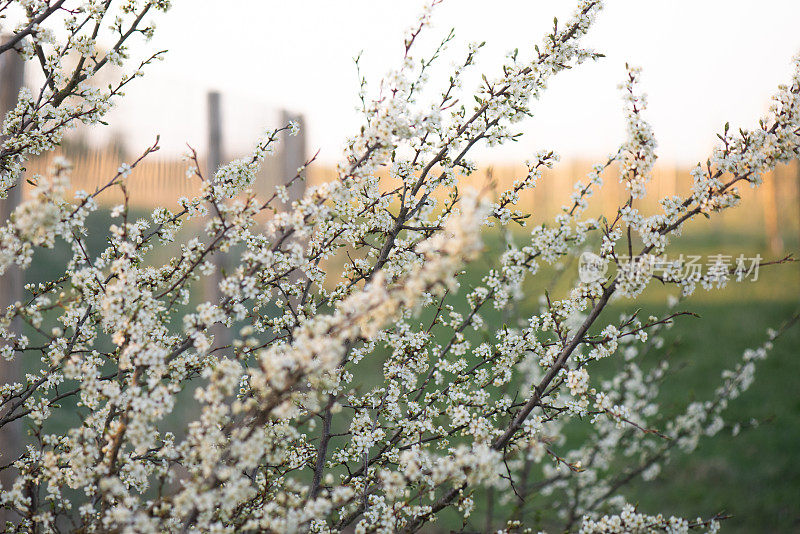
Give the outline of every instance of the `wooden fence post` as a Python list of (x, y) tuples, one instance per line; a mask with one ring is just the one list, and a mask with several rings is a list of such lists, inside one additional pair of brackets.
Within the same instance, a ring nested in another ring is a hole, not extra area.
[[(18, 95), (24, 81), (24, 62), (14, 50), (10, 50), (0, 55), (0, 124), (4, 119), (6, 114), (16, 106)], [(21, 270), (12, 263), (0, 278), (0, 313), (4, 313), (7, 307), (23, 299), (23, 278)], [(0, 431), (0, 465), (7, 464), (17, 457), (22, 447), (22, 421), (19, 419), (4, 426)], [(0, 224), (5, 224), (22, 199), (22, 184), (18, 183), (8, 191), (8, 197), (0, 200)], [(0, 357), (0, 384), (17, 382), (23, 374), (18, 358), (6, 361)], [(17, 475), (11, 468), (0, 471), (0, 484), (5, 488), (9, 488)], [(0, 523), (12, 519), (7, 512), (0, 510)], [(15, 319), (11, 326), (11, 330), (16, 331), (21, 327), (19, 319)], [(11, 36), (3, 36), (0, 41), (4, 43)], [(0, 135), (0, 146), (5, 139)], [(4, 414), (5, 410), (0, 410), (0, 418)], [(0, 339), (0, 344), (8, 342)]]
[(779, 216), (777, 203), (778, 197), (778, 185), (776, 182), (783, 173), (783, 167), (777, 167), (764, 177), (761, 192), (766, 234), (769, 249), (772, 254), (777, 256), (781, 254), (784, 246), (780, 231)]
[(795, 203), (798, 210), (798, 223), (797, 227), (798, 235), (798, 241), (797, 246), (800, 250), (800, 163), (796, 160), (792, 163), (790, 168), (794, 170), (794, 172), (790, 174), (791, 179), (794, 183)]
[[(281, 125), (285, 125), (294, 120), (299, 126), (299, 132), (295, 135), (285, 134), (281, 145), (281, 173), (278, 182), (280, 185), (282, 179), (284, 184), (295, 177), (297, 173), (297, 169), (304, 165), (306, 161), (306, 140), (304, 119), (302, 115), (296, 114), (292, 114), (285, 110), (281, 111)], [(286, 206), (288, 208), (292, 202), (301, 199), (305, 191), (305, 181), (298, 181), (288, 188), (289, 200)]]
[[(223, 143), (221, 100), (221, 94), (216, 91), (210, 91), (207, 96), (208, 126), (208, 138), (206, 176), (206, 180), (214, 180), (214, 175), (222, 164), (224, 150)], [(222, 271), (225, 267), (225, 255), (217, 250), (210, 258), (215, 268), (213, 273), (205, 278), (205, 299), (214, 304), (219, 304), (221, 297), (219, 285), (223, 277)], [(230, 332), (224, 325), (217, 323), (211, 327), (210, 332), (214, 337), (214, 347), (229, 346), (231, 342)], [(208, 208), (213, 210), (213, 206)]]

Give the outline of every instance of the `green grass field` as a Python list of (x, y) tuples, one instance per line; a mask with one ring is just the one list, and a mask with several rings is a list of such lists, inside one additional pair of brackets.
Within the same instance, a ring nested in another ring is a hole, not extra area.
[[(777, 341), (767, 360), (758, 364), (755, 381), (748, 391), (731, 403), (725, 415), (726, 423), (741, 423), (745, 429), (735, 438), (727, 428), (712, 438), (704, 438), (693, 455), (676, 453), (654, 482), (632, 484), (624, 493), (631, 503), (639, 503), (642, 512), (662, 512), (690, 518), (724, 512), (731, 516), (724, 524), (724, 532), (800, 532), (800, 326), (796, 324)], [(758, 280), (733, 283), (721, 290), (706, 291), (698, 287), (694, 295), (679, 305), (678, 309), (696, 312), (700, 318), (680, 317), (678, 325), (664, 335), (668, 344), (677, 343), (670, 357), (670, 368), (678, 372), (662, 386), (661, 404), (667, 413), (677, 413), (693, 400), (706, 399), (721, 380), (719, 372), (734, 365), (746, 348), (755, 348), (765, 341), (767, 328), (776, 328), (800, 310), (800, 267), (797, 262), (760, 268)], [(759, 253), (766, 261), (775, 259), (765, 247), (763, 235), (737, 229), (710, 231), (698, 224), (699, 233), (686, 232), (667, 253), (671, 259), (680, 253), (706, 256), (716, 254), (755, 256)], [(609, 320), (642, 307), (642, 315), (662, 313), (666, 295), (676, 291), (653, 282), (634, 306), (627, 300), (615, 300), (603, 315)], [(787, 253), (797, 249), (796, 237), (786, 234)]]
[[(725, 429), (713, 438), (705, 438), (692, 456), (675, 456), (655, 482), (631, 485), (625, 492), (630, 502), (638, 503), (643, 512), (665, 512), (690, 517), (725, 512), (732, 516), (725, 524), (725, 530), (733, 532), (800, 532), (800, 371), (800, 327), (795, 326), (776, 342), (774, 351), (758, 368), (755, 382), (747, 392), (730, 404), (727, 421), (749, 424), (752, 419), (758, 421), (758, 427), (745, 429), (735, 438)], [(767, 328), (778, 326), (800, 308), (800, 269), (796, 263), (760, 269), (759, 281), (734, 283), (726, 289), (707, 293), (701, 289), (679, 308), (699, 313), (700, 318), (682, 317), (679, 326), (669, 332), (668, 339), (680, 343), (672, 358), (672, 367), (681, 370), (663, 386), (662, 406), (676, 412), (696, 398), (703, 398), (718, 383), (721, 369), (733, 366), (745, 348), (758, 346), (764, 341)], [(759, 253), (766, 259), (771, 259), (759, 234), (724, 228), (704, 231), (680, 239), (680, 248), (668, 253), (748, 255)], [(27, 275), (29, 282), (48, 279), (62, 260), (65, 250), (40, 253)], [(635, 306), (644, 308), (643, 315), (663, 309), (666, 294), (675, 293), (674, 289), (659, 288), (655, 281)], [(635, 309), (629, 301), (617, 300), (608, 307), (603, 324)], [(538, 310), (538, 302), (534, 299), (520, 303), (519, 315), (523, 317)], [(107, 227), (107, 218), (99, 213), (90, 220), (90, 228), (100, 231)], [(99, 251), (103, 242), (102, 233), (90, 243), (90, 254)], [(797, 250), (796, 236), (786, 235), (787, 250)], [(500, 324), (500, 313), (487, 315), (487, 322)], [(560, 283), (553, 291), (555, 298), (567, 287)], [(478, 513), (472, 528), (483, 524)], [(540, 279), (549, 280), (546, 268)], [(489, 246), (486, 254), (492, 255), (495, 247)], [(529, 288), (538, 296), (536, 283)], [(61, 421), (56, 423), (66, 425), (75, 421)], [(464, 286), (470, 285), (468, 273)]]
[[(800, 329), (795, 327), (778, 340), (768, 359), (759, 364), (755, 381), (748, 391), (730, 404), (725, 420), (730, 423), (739, 422), (746, 426), (752, 419), (760, 422), (757, 427), (747, 428), (734, 438), (727, 428), (712, 438), (705, 438), (692, 456), (677, 455), (655, 483), (633, 485), (626, 493), (645, 510), (656, 510), (691, 517), (724, 511), (732, 516), (725, 524), (725, 530), (735, 532), (797, 532), (800, 528), (800, 390), (796, 382), (800, 372)], [(674, 356), (673, 365), (685, 365), (678, 380), (666, 382), (663, 390), (666, 408), (683, 406), (690, 398), (708, 398), (704, 390), (708, 382), (719, 377), (719, 369), (729, 366), (741, 353), (744, 347), (756, 346), (763, 340), (765, 329), (778, 324), (797, 309), (797, 300), (787, 299), (783, 301), (753, 299), (727, 303), (702, 303), (691, 307), (702, 316), (694, 327), (681, 329), (682, 347)]]

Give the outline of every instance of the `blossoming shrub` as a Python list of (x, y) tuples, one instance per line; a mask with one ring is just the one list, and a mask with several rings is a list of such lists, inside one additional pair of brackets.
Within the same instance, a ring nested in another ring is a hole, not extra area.
[[(693, 174), (691, 193), (662, 199), (658, 213), (640, 212), (657, 155), (636, 68), (630, 68), (622, 86), (628, 134), (618, 149), (579, 182), (557, 218), (533, 224), (517, 201), (558, 158), (546, 149), (533, 157), (511, 190), (494, 195), (467, 192), (458, 184), (476, 168), (467, 156), (476, 144), (498, 145), (518, 136), (513, 125), (527, 117), (552, 76), (600, 55), (580, 46), (602, 2), (581, 0), (571, 20), (559, 24), (528, 54), (514, 52), (494, 75), (485, 75), (475, 92), (462, 89), (461, 79), (473, 68), (482, 45), (471, 45), (443, 85), (426, 79), (430, 67), (452, 35), (427, 56), (416, 56), (415, 40), (429, 22), (429, 9), (406, 36), (402, 63), (371, 93), (363, 83), (363, 126), (349, 142), (335, 181), (311, 188), (287, 209), (277, 203), (303, 174), (302, 167), (267, 199), (250, 192), (260, 165), (294, 124), (269, 132), (250, 155), (204, 177), (192, 155), (187, 178), (202, 182), (201, 194), (135, 219), (126, 203), (115, 208), (107, 247), (90, 254), (86, 219), (106, 190), (124, 187), (139, 160), (122, 166), (103, 188), (68, 198), (69, 163), (60, 161), (51, 176), (34, 176), (35, 191), (0, 227), (0, 275), (13, 265), (25, 270), (38, 250), (64, 241), (72, 252), (52, 281), (27, 285), (24, 299), (1, 311), (2, 358), (38, 363), (36, 371), (0, 387), (0, 429), (24, 420), (28, 432), (23, 449), (1, 452), (0, 469), (8, 479), (0, 498), (11, 531), (150, 532), (198, 531), (414, 532), (452, 509), (468, 524), (478, 499), (496, 506), (486, 517), (486, 530), (525, 531), (531, 511), (552, 511), (560, 529), (589, 532), (717, 530), (721, 516), (685, 520), (635, 508), (621, 497), (627, 482), (655, 477), (671, 452), (693, 450), (702, 436), (719, 432), (727, 402), (746, 390), (781, 329), (750, 350), (679, 417), (664, 417), (658, 405), (659, 385), (669, 379), (660, 333), (682, 316), (673, 301), (658, 316), (611, 318), (603, 310), (615, 299), (636, 300), (653, 280), (652, 266), (690, 220), (737, 206), (737, 186), (758, 186), (765, 171), (797, 157), (800, 144), (800, 59), (791, 80), (779, 88), (769, 112), (753, 130), (722, 131), (715, 152)], [(20, 2), (27, 21), (14, 29), (16, 42), (1, 53), (19, 52), (49, 75), (37, 94), (25, 90), (3, 126), (1, 192), (17, 186), (26, 157), (54, 147), (74, 121), (97, 122), (115, 94), (87, 86), (102, 64), (126, 59), (122, 44), (103, 57), (94, 47), (97, 32), (111, 24), (122, 42), (138, 31), (147, 10), (168, 8), (166, 2), (123, 1), (115, 18), (110, 3), (60, 2)], [(521, 317), (514, 303), (540, 297), (523, 291), (542, 266), (581, 256), (590, 260), (565, 295), (545, 294), (539, 312)], [(737, 276), (733, 266), (701, 275), (668, 264), (657, 278), (686, 297), (700, 284), (711, 291)], [(585, 209), (615, 162), (629, 197), (615, 212), (586, 218)], [(223, 252), (231, 268), (220, 274), (220, 299), (198, 303), (197, 294)], [(481, 252), (481, 239), (491, 231), (503, 235), (503, 251), (494, 257)], [(614, 361), (616, 374), (600, 381), (592, 376), (599, 360)], [(56, 15), (66, 17), (65, 32), (53, 33), (42, 25)], [(72, 51), (81, 57), (72, 75), (60, 61)], [(183, 239), (182, 226), (202, 222), (200, 235)], [(567, 424), (582, 428), (580, 444), (564, 437)], [(392, 183), (380, 183), (376, 171), (389, 167)], [(228, 329), (230, 343), (213, 339), (220, 327)], [(480, 283), (463, 285), (465, 271)], [(56, 433), (53, 421), (70, 428)]]

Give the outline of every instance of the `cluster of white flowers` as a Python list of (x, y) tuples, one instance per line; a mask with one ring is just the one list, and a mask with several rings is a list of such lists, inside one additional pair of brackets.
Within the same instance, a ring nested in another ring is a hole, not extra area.
[[(757, 182), (766, 170), (797, 155), (800, 145), (800, 60), (791, 84), (782, 88), (760, 128), (734, 139), (726, 133), (706, 168), (697, 168), (691, 194), (662, 199), (663, 213), (643, 214), (633, 202), (645, 194), (655, 158), (655, 140), (642, 114), (645, 99), (635, 91), (639, 72), (631, 68), (624, 86), (628, 133), (620, 148), (579, 182), (555, 220), (531, 224), (519, 200), (559, 158), (545, 149), (530, 160), (527, 175), (491, 200), (465, 193), (459, 182), (475, 169), (467, 157), (476, 144), (496, 145), (517, 137), (512, 125), (531, 113), (550, 77), (598, 54), (579, 46), (602, 4), (597, 0), (580, 0), (574, 17), (554, 28), (526, 59), (516, 50), (495, 77), (485, 75), (475, 92), (461, 86), (482, 45), (471, 45), (443, 88), (429, 89), (428, 69), (453, 38), (450, 33), (427, 59), (414, 59), (417, 38), (431, 22), (428, 10), (408, 32), (401, 66), (387, 76), (373, 96), (362, 83), (363, 129), (349, 141), (335, 181), (311, 188), (288, 206), (286, 189), (303, 176), (304, 166), (263, 199), (251, 191), (260, 163), (272, 153), (281, 132), (297, 133), (297, 123), (268, 133), (248, 156), (203, 177), (196, 155), (189, 156), (187, 178), (202, 181), (199, 195), (134, 219), (126, 202), (112, 210), (105, 249), (88, 248), (86, 218), (104, 192), (123, 183), (141, 159), (122, 166), (103, 188), (68, 199), (67, 164), (59, 163), (49, 179), (37, 176), (35, 193), (0, 228), (0, 275), (12, 262), (25, 269), (40, 249), (66, 243), (69, 251), (63, 270), (46, 282), (28, 285), (25, 300), (0, 311), (0, 358), (41, 362), (36, 370), (0, 386), (0, 430), (22, 418), (29, 429), (25, 448), (0, 452), (0, 474), (15, 473), (0, 490), (0, 505), (19, 531), (144, 532), (415, 532), (448, 509), (473, 522), (483, 497), (509, 515), (488, 524), (499, 532), (523, 532), (532, 513), (546, 513), (554, 528), (590, 532), (717, 530), (717, 518), (691, 521), (641, 513), (624, 502), (625, 483), (655, 478), (673, 450), (693, 450), (701, 437), (721, 431), (727, 401), (745, 390), (776, 335), (724, 375), (721, 387), (666, 421), (658, 404), (659, 386), (668, 376), (666, 363), (650, 364), (641, 356), (663, 350), (662, 332), (682, 316), (670, 305), (662, 316), (608, 318), (604, 307), (619, 294), (635, 300), (654, 275), (649, 267), (691, 218), (732, 206), (737, 181)], [(54, 146), (72, 121), (97, 119), (111, 97), (83, 86), (104, 62), (125, 62), (122, 45), (101, 57), (86, 30), (109, 17), (108, 2), (85, 2), (66, 14), (68, 38), (55, 55), (74, 50), (91, 59), (70, 75), (44, 52), (55, 88), (20, 95), (20, 104), (7, 118), (2, 157), (4, 190), (15, 185), (23, 158)], [(535, 313), (521, 318), (518, 309), (543, 261), (565, 275), (564, 263), (587, 252), (602, 273), (576, 281), (565, 295), (545, 292)], [(618, 161), (629, 196), (616, 212), (599, 218), (584, 216), (605, 171)], [(22, 2), (32, 14), (18, 30), (21, 53), (33, 58), (54, 34), (35, 28), (35, 18), (61, 9), (62, 2)], [(166, 3), (125, 1), (112, 29), (124, 35), (149, 11)], [(687, 295), (697, 282), (673, 270), (661, 278)], [(504, 249), (496, 255), (480, 254), (482, 237), (498, 235)], [(218, 282), (220, 298), (204, 302), (196, 296), (210, 277)], [(599, 379), (593, 364), (602, 359), (620, 366), (612, 378)], [(229, 268), (216, 274), (212, 256), (227, 253)], [(589, 426), (577, 443), (566, 428), (574, 424)], [(387, 169), (397, 187), (386, 187), (378, 177)], [(214, 338), (221, 327), (229, 332), (228, 340)]]
[(645, 194), (645, 185), (651, 178), (652, 171), (656, 158), (655, 150), (656, 142), (651, 126), (643, 120), (641, 115), (647, 104), (646, 94), (638, 94), (635, 90), (639, 82), (640, 69), (628, 66), (628, 76), (624, 85), (620, 86), (624, 93), (627, 134), (627, 141), (621, 146), (620, 171), (620, 178), (634, 199), (642, 198)]
[[(122, 2), (88, 2), (81, 0), (49, 2), (24, 0), (5, 2), (0, 8), (0, 21), (10, 26), (2, 28), (12, 34), (0, 47), (0, 54), (19, 54), (31, 66), (40, 70), (41, 86), (32, 88), (25, 87), (20, 91), (16, 107), (3, 118), (0, 134), (0, 198), (5, 198), (9, 188), (14, 186), (28, 157), (52, 150), (59, 144), (67, 130), (78, 123), (91, 124), (99, 122), (131, 81), (141, 76), (145, 66), (161, 57), (161, 52), (141, 60), (136, 68), (101, 86), (93, 83), (95, 78), (109, 70), (108, 65), (119, 65), (129, 56), (128, 45), (133, 35), (150, 35), (153, 26), (144, 20), (148, 13), (170, 9), (169, 0), (130, 0)], [(94, 45), (101, 39), (113, 42), (113, 46), (105, 52)]]
[(64, 237), (70, 234), (73, 228), (81, 228), (87, 209), (80, 209), (77, 217), (70, 213), (72, 206), (66, 200), (69, 184), (69, 166), (59, 158), (55, 163), (51, 179), (37, 176), (36, 186), (28, 199), (15, 209), (11, 217), (0, 230), (0, 276), (4, 273), (9, 265), (15, 263), (24, 268), (30, 264), (35, 247), (54, 247), (56, 237)]
[(708, 533), (717, 533), (721, 525), (718, 518), (706, 520), (699, 518), (694, 521), (690, 521), (673, 516), (666, 518), (661, 515), (653, 516), (636, 512), (635, 507), (626, 504), (618, 515), (604, 516), (598, 520), (585, 519), (580, 530), (580, 534), (600, 534), (625, 532), (630, 533), (642, 533), (665, 532), (671, 534), (686, 534), (692, 529), (705, 528)]

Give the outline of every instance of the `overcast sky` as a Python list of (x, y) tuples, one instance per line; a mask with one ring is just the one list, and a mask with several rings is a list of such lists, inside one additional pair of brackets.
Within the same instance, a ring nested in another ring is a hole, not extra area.
[[(355, 110), (357, 81), (352, 58), (363, 50), (362, 63), (368, 79), (376, 81), (401, 58), (403, 31), (413, 23), (422, 3), (418, 0), (297, 0), (293, 1), (227, 0), (175, 0), (173, 10), (159, 19), (155, 40), (147, 46), (169, 49), (166, 61), (153, 67), (133, 89), (111, 121), (111, 128), (126, 134), (130, 148), (136, 150), (161, 132), (165, 151), (178, 152), (188, 141), (202, 151), (205, 147), (205, 92), (211, 88), (224, 92), (225, 133), (230, 153), (242, 151), (261, 130), (276, 125), (276, 109), (285, 108), (305, 114), (310, 151), (320, 149), (322, 161), (337, 161), (345, 137), (356, 131), (359, 124)], [(766, 110), (777, 85), (789, 79), (791, 57), (800, 50), (800, 1), (680, 0), (610, 0), (584, 43), (607, 55), (604, 59), (559, 75), (535, 109), (536, 116), (522, 126), (527, 135), (512, 147), (480, 153), (482, 161), (520, 161), (542, 148), (555, 149), (564, 156), (600, 157), (615, 150), (624, 131), (617, 85), (623, 78), (625, 61), (643, 67), (642, 83), (649, 96), (648, 118), (655, 128), (661, 159), (689, 163), (704, 160), (723, 124), (729, 120), (732, 126), (752, 126)], [(575, 3), (567, 0), (446, 0), (434, 13), (434, 24), (424, 44), (432, 44), (454, 26), (457, 36), (443, 68), (462, 53), (468, 41), (487, 41), (480, 68), (490, 76), (496, 73), (504, 54), (510, 49), (531, 50), (551, 26), (554, 15), (566, 21)]]

